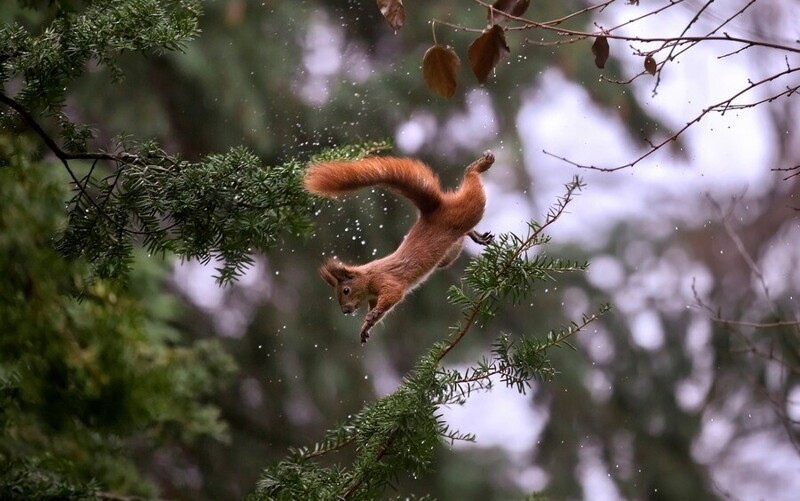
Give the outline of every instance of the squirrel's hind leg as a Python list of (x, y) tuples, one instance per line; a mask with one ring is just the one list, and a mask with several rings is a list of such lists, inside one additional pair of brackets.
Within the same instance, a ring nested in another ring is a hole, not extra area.
[(438, 268), (445, 268), (451, 265), (457, 258), (460, 254), (463, 248), (464, 244), (464, 239), (460, 238), (449, 248), (447, 252), (437, 265)]
[(475, 172), (480, 173), (484, 172), (490, 168), (494, 162), (495, 158), (491, 150), (486, 150), (482, 156), (467, 167), (467, 172)]

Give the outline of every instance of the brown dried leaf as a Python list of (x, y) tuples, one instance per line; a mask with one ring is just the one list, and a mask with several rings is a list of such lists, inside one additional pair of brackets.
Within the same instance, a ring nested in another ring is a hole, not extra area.
[(468, 49), (468, 56), (471, 67), (480, 84), (485, 84), (490, 73), (505, 55), (511, 52), (505, 40), (504, 29), (500, 26), (496, 24), (489, 28), (483, 31), (482, 35), (471, 44)]
[(654, 75), (655, 75), (657, 68), (656, 62), (652, 56), (648, 54), (645, 58), (644, 63), (644, 68), (649, 74)]
[[(530, 4), (530, 0), (496, 0), (492, 7), (494, 10), (494, 21), (497, 21), (501, 17), (505, 18), (501, 13), (508, 14), (515, 17), (521, 16), (528, 8)], [(492, 21), (493, 14), (490, 8), (488, 15), (489, 20)]]
[(405, 14), (402, 0), (377, 0), (377, 4), (382, 14), (391, 27), (395, 30), (399, 30), (404, 25), (405, 19)]
[(598, 36), (593, 44), (591, 48), (593, 53), (595, 57), (595, 64), (598, 68), (603, 69), (607, 60), (609, 56), (609, 46), (607, 38), (604, 36)]
[(429, 48), (426, 52), (423, 58), (423, 74), (425, 82), (432, 91), (444, 97), (448, 98), (454, 95), (457, 85), (457, 75), (460, 65), (460, 59), (452, 48), (437, 44)]

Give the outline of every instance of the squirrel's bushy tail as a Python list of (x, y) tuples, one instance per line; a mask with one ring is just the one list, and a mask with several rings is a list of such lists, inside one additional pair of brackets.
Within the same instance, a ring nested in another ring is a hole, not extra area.
[(423, 212), (428, 212), (439, 206), (442, 200), (442, 192), (438, 178), (428, 166), (418, 160), (392, 157), (369, 157), (355, 161), (338, 161), (317, 163), (311, 166), (306, 173), (304, 181), (305, 188), (311, 193), (328, 197), (340, 195), (350, 191), (369, 186), (382, 185), (408, 198)]

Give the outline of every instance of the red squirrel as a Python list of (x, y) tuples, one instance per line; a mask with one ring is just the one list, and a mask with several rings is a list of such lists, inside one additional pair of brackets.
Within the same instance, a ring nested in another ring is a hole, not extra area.
[(487, 245), (493, 238), (490, 232), (480, 234), (473, 230), (483, 216), (486, 198), (480, 174), (489, 169), (495, 160), (492, 151), (487, 151), (467, 168), (461, 185), (455, 191), (443, 191), (437, 176), (426, 164), (414, 159), (390, 157), (370, 157), (354, 161), (336, 161), (317, 163), (311, 166), (305, 175), (304, 184), (307, 191), (325, 197), (334, 197), (366, 186), (381, 185), (410, 199), (419, 208), (419, 217), (397, 249), (385, 257), (360, 265), (349, 265), (332, 258), (325, 260), (319, 269), (320, 276), (335, 289), (342, 312), (348, 314), (355, 312), (363, 301), (368, 301), (369, 309), (361, 329), (361, 343), (365, 343), (369, 337), (369, 331), (377, 323), (414, 288), (425, 280), (435, 269), (449, 266), (459, 255), (464, 245), (464, 237), (468, 236), (481, 245)]

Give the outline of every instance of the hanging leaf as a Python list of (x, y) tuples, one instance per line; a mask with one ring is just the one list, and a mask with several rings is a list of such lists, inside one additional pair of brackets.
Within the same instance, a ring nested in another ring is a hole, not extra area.
[(426, 83), (432, 91), (444, 97), (448, 98), (453, 96), (455, 92), (457, 84), (457, 75), (460, 65), (460, 59), (452, 48), (437, 44), (429, 48), (426, 52), (423, 58), (423, 75)]
[(644, 63), (644, 68), (649, 74), (654, 75), (655, 75), (657, 67), (656, 62), (652, 56), (648, 54), (645, 58)]
[(483, 31), (482, 35), (471, 44), (468, 49), (468, 56), (472, 70), (480, 84), (485, 84), (491, 72), (505, 55), (511, 52), (505, 40), (504, 29), (500, 26), (496, 24), (489, 28)]
[[(530, 4), (530, 0), (496, 0), (487, 14), (490, 21), (497, 22), (500, 17), (506, 18), (501, 14), (503, 13), (508, 14), (514, 17), (520, 17), (528, 8)], [(493, 15), (492, 10), (495, 10)], [(494, 19), (491, 17), (494, 15)]]
[(598, 68), (603, 69), (607, 60), (609, 56), (609, 45), (606, 36), (598, 36), (593, 44), (591, 48), (593, 53), (595, 57), (595, 64)]
[(382, 14), (391, 27), (395, 30), (399, 30), (404, 25), (405, 19), (405, 14), (402, 0), (377, 0), (377, 4)]

